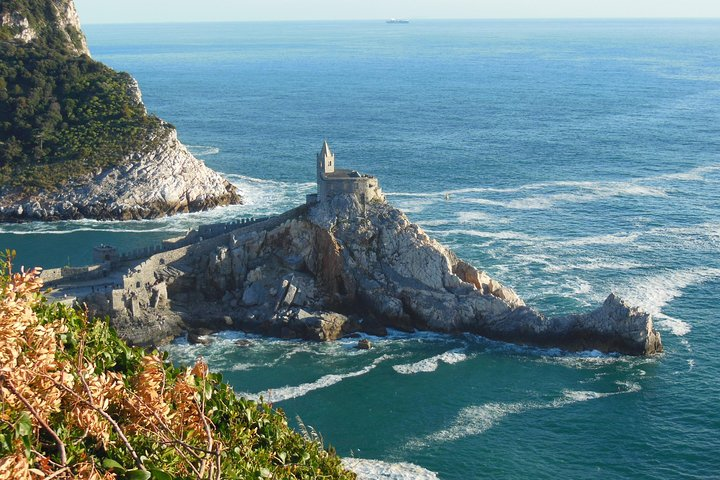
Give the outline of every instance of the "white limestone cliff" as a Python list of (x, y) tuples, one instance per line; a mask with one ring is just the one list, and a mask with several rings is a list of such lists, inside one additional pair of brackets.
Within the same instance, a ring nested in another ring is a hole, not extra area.
[(176, 130), (167, 127), (153, 149), (147, 152), (132, 154), (124, 164), (97, 172), (93, 175), (75, 179), (59, 191), (7, 194), (0, 196), (0, 221), (59, 220), (89, 218), (104, 220), (121, 220), (154, 218), (177, 213), (206, 210), (217, 206), (238, 203), (241, 199), (234, 186), (216, 172), (205, 166), (203, 162), (195, 158), (177, 138)]

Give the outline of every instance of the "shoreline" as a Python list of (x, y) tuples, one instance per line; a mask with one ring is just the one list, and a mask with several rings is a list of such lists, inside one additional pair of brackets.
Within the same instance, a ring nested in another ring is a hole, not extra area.
[(548, 318), (527, 307), (514, 292), (462, 260), (430, 238), (399, 211), (382, 200), (362, 207), (352, 197), (339, 195), (328, 204), (303, 205), (281, 215), (239, 224), (234, 223), (206, 226), (154, 249), (141, 250), (133, 259), (118, 257), (90, 268), (48, 270), (43, 274), (57, 293), (87, 303), (95, 314), (111, 316), (113, 325), (124, 338), (140, 346), (166, 343), (186, 331), (198, 334), (219, 330), (234, 329), (280, 338), (328, 341), (359, 332), (383, 335), (388, 327), (405, 331), (424, 330), (451, 333), (473, 332), (492, 340), (577, 351), (594, 350), (640, 355), (663, 351), (661, 341), (650, 316), (611, 294), (601, 307), (590, 313)]

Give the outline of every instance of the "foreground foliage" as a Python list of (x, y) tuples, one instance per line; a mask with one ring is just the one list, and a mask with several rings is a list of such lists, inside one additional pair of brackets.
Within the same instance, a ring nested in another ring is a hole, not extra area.
[(218, 374), (210, 373), (206, 364), (200, 361), (191, 369), (176, 368), (158, 354), (127, 346), (103, 321), (89, 320), (84, 312), (47, 302), (40, 292), (41, 282), (37, 270), (12, 274), (10, 261), (0, 259), (0, 449), (0, 480), (49, 479), (170, 479), (355, 478), (354, 474), (344, 471), (334, 453), (324, 449), (321, 443), (291, 430), (283, 414), (265, 405), (238, 398)]

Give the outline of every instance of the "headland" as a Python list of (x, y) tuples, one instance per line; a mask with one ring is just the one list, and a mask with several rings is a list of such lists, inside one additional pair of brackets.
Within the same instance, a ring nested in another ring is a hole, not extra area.
[(121, 336), (133, 343), (143, 345), (164, 343), (188, 330), (192, 335), (222, 329), (237, 329), (285, 338), (300, 338), (327, 341), (358, 332), (383, 335), (388, 327), (405, 331), (426, 330), (450, 333), (471, 332), (493, 339), (524, 344), (640, 355), (662, 352), (662, 342), (650, 315), (631, 306), (612, 293), (595, 312), (549, 318), (524, 304), (515, 292), (446, 249), (385, 200), (377, 178), (350, 170), (335, 170), (335, 157), (326, 141), (317, 157), (318, 195), (308, 195), (305, 204), (277, 216), (202, 227), (153, 249), (121, 255), (108, 246), (96, 251), (97, 264), (83, 269), (53, 269), (42, 273), (56, 298), (84, 302), (97, 314), (108, 315)]

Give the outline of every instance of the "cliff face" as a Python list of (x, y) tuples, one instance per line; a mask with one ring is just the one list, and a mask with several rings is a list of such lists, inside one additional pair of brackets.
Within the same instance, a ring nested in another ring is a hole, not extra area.
[[(73, 0), (4, 0), (0, 5), (0, 35), (10, 42), (0, 42), (0, 59), (4, 72), (0, 82), (0, 166), (0, 221), (59, 220), (85, 218), (116, 220), (152, 218), (176, 213), (203, 210), (221, 205), (242, 203), (242, 199), (236, 188), (193, 156), (178, 139), (174, 128), (146, 111), (137, 81), (128, 74), (116, 72), (91, 59)], [(32, 93), (41, 86), (46, 93), (41, 98)]]
[(73, 0), (52, 0), (48, 1), (36, 0), (6, 0), (0, 7), (0, 27), (7, 28), (13, 39), (25, 43), (42, 40), (57, 48), (60, 44), (75, 55), (90, 55), (85, 36), (82, 31), (79, 18)]
[(169, 127), (162, 132), (164, 137), (157, 140), (157, 146), (148, 152), (132, 154), (123, 164), (72, 180), (59, 191), (37, 191), (30, 193), (17, 192), (0, 196), (0, 221), (62, 220), (88, 218), (103, 220), (122, 220), (155, 218), (161, 216), (205, 210), (222, 205), (241, 203), (241, 199), (235, 187), (217, 173), (205, 166), (203, 162), (195, 158), (177, 138), (175, 130)]
[[(252, 226), (177, 251), (158, 254), (143, 264), (142, 272), (125, 277), (125, 291), (114, 291), (112, 300), (95, 299), (112, 315), (118, 330), (137, 334), (137, 318), (143, 318), (155, 330), (164, 311), (181, 316), (189, 326), (231, 326), (287, 338), (334, 339), (354, 331), (382, 334), (387, 326), (410, 331), (417, 329), (444, 332), (475, 332), (492, 339), (577, 350), (593, 349), (640, 355), (662, 351), (661, 341), (649, 315), (630, 307), (612, 294), (601, 308), (588, 314), (549, 319), (525, 305), (516, 293), (460, 259), (429, 237), (399, 210), (382, 201), (360, 206), (353, 196), (337, 196), (329, 203), (313, 206), (308, 211)], [(157, 288), (166, 293), (162, 302)], [(157, 341), (135, 337), (134, 341)]]

